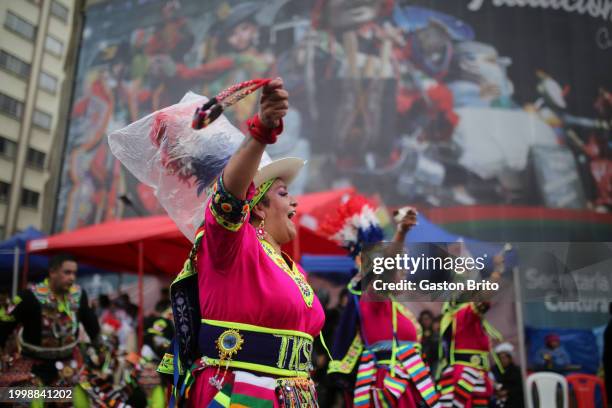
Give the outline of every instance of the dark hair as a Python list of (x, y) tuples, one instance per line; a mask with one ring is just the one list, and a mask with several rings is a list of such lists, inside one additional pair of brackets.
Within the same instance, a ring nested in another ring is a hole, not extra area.
[(428, 309), (424, 309), (424, 310), (420, 312), (418, 320), (419, 320), (419, 323), (427, 314), (429, 317), (432, 321), (434, 320), (434, 316), (432, 312)]
[(130, 303), (124, 308), (125, 311), (132, 319), (137, 320), (139, 312), (139, 309), (137, 305)]
[(98, 297), (98, 301), (100, 308), (109, 308), (111, 304), (110, 299), (107, 294), (100, 294)]
[(157, 302), (155, 306), (155, 310), (156, 312), (163, 313), (167, 308), (171, 306), (171, 303), (169, 299), (162, 299)]
[[(269, 193), (265, 192), (267, 193), (262, 197), (258, 203), (258, 204), (261, 203), (264, 207), (268, 208), (270, 205), (270, 199), (267, 194)], [(251, 217), (249, 222), (255, 222), (259, 220), (260, 220), (259, 217), (256, 216), (254, 212), (251, 212)]]
[(56, 255), (52, 257), (49, 263), (49, 270), (53, 270), (57, 269), (62, 266), (64, 262), (68, 261), (77, 262), (76, 258), (73, 256), (69, 254), (65, 253), (61, 253)]
[(259, 202), (265, 207), (269, 207), (270, 205), (270, 199), (266, 193), (261, 199)]

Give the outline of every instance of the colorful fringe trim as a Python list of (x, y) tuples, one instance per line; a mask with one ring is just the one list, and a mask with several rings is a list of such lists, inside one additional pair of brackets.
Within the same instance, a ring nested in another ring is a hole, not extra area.
[(314, 382), (308, 378), (290, 378), (288, 379), (277, 379), (277, 392), (280, 406), (284, 408), (299, 408), (303, 407), (318, 408), (318, 404)]
[(413, 345), (404, 345), (397, 351), (397, 365), (395, 369), (395, 376), (391, 376), (391, 369), (387, 372), (383, 381), (384, 389), (375, 389), (377, 367), (374, 354), (367, 350), (363, 351), (358, 369), (354, 397), (354, 406), (359, 408), (380, 407), (384, 408), (397, 406), (397, 401), (406, 391), (410, 382), (414, 384), (423, 400), (429, 408), (439, 408), (438, 395), (428, 367), (423, 361), (417, 348)]
[(273, 408), (276, 400), (281, 408), (318, 408), (316, 393), (313, 381), (307, 378), (286, 378), (276, 379), (269, 377), (259, 376), (243, 371), (234, 371), (234, 380), (232, 384), (226, 384), (215, 396), (213, 400), (208, 404), (207, 408)]
[(357, 374), (354, 395), (354, 407), (370, 407), (370, 391), (374, 384), (375, 380), (376, 368), (374, 358), (374, 353), (367, 350), (364, 350), (360, 359)]
[(486, 372), (471, 367), (460, 365), (454, 365), (446, 368), (442, 374), (438, 384), (438, 389), (441, 395), (440, 402), (442, 408), (464, 408), (488, 408), (492, 390), (487, 385), (487, 381)]
[(429, 368), (424, 362), (418, 350), (413, 346), (402, 346), (398, 352), (398, 359), (401, 363), (403, 370), (407, 372), (423, 399), (429, 407), (434, 407), (438, 406), (439, 395), (437, 393)]

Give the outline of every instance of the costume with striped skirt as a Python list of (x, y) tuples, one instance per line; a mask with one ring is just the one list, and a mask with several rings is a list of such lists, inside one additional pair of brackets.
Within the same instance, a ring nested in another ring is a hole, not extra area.
[(439, 407), (438, 396), (429, 368), (423, 360), (420, 351), (420, 326), (410, 311), (400, 303), (390, 300), (383, 302), (370, 302), (361, 300), (360, 305), (362, 329), (367, 341), (359, 363), (353, 401), (355, 407), (384, 407), (413, 408), (424, 402), (428, 407)]
[(488, 374), (489, 368), (490, 337), (501, 339), (501, 335), (486, 321), (473, 302), (455, 306), (446, 304), (441, 324), (444, 353), (443, 359), (446, 363), (438, 381), (438, 388), (441, 406), (445, 408), (485, 408), (489, 406), (490, 399), (493, 394), (493, 384)]

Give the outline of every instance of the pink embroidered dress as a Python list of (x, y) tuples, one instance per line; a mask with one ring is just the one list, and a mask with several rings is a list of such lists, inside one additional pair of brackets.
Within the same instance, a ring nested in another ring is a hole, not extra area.
[(421, 326), (409, 309), (400, 303), (392, 300), (378, 301), (362, 298), (359, 303), (361, 334), (365, 344), (358, 369), (354, 400), (355, 407), (385, 406), (404, 408), (412, 408), (425, 404), (430, 407), (437, 406), (438, 396), (428, 368), (420, 356)]
[[(239, 394), (241, 399), (245, 395), (271, 402), (275, 406), (283, 406), (281, 397), (274, 393), (273, 378), (277, 386), (287, 377), (308, 377), (313, 339), (319, 335), (324, 322), (324, 312), (301, 267), (286, 256), (279, 256), (268, 242), (258, 239), (254, 226), (249, 224), (249, 201), (253, 196), (253, 188), (249, 189), (247, 200), (239, 200), (225, 190), (220, 176), (213, 190), (212, 198), (206, 208), (203, 236), (197, 257), (197, 262), (200, 308), (203, 328), (200, 333), (200, 347), (203, 354), (202, 367), (194, 372), (195, 380), (188, 397), (194, 406), (205, 407), (219, 394), (221, 388), (232, 390), (226, 393), (230, 399)], [(235, 353), (223, 353), (218, 342), (225, 334), (230, 336), (229, 347), (237, 337), (238, 348)], [(280, 352), (274, 351), (266, 362), (262, 355), (279, 345)], [(240, 385), (234, 374), (240, 370)], [(232, 328), (239, 334), (231, 333)]]

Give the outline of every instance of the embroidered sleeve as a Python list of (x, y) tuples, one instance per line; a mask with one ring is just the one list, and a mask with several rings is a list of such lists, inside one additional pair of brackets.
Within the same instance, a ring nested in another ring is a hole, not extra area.
[(252, 196), (254, 189), (252, 183), (247, 194), (247, 199), (242, 200), (235, 197), (225, 189), (221, 175), (217, 180), (213, 188), (213, 192), (209, 206), (212, 214), (216, 222), (227, 230), (236, 231), (244, 224), (248, 217), (249, 213), (249, 196)]

